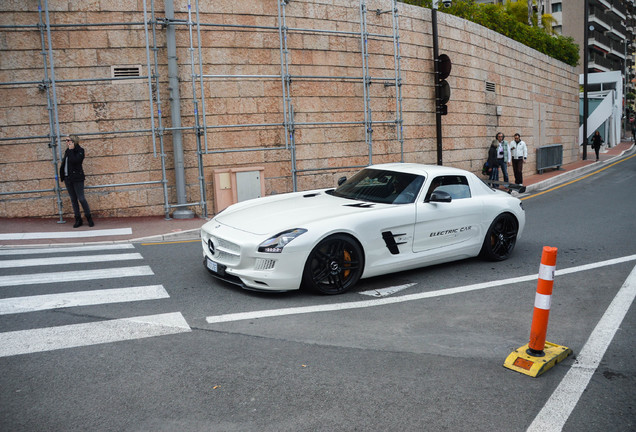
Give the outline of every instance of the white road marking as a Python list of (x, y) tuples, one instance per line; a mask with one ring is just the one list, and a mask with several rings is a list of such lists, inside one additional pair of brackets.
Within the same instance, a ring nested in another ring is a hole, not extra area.
[(0, 287), (34, 284), (79, 281), (90, 280), (153, 275), (154, 274), (149, 266), (139, 266), (135, 267), (126, 267), (102, 269), (78, 271), (27, 274), (6, 276), (0, 276)]
[(37, 329), (0, 333), (0, 357), (47, 351), (144, 338), (188, 332), (192, 331), (180, 312), (171, 313), (112, 320)]
[(394, 294), (403, 290), (411, 287), (417, 285), (415, 282), (407, 284), (385, 288), (359, 292), (359, 294), (366, 295), (374, 297), (385, 297)]
[(15, 233), (6, 233), (0, 234), (0, 240), (19, 240), (42, 239), (78, 238), (106, 236), (111, 236), (128, 235), (132, 234), (132, 228), (121, 228), (119, 229), (108, 229), (98, 230), (76, 231), (50, 232)]
[[(261, 318), (333, 311), (363, 308), (387, 305), (443, 296), (479, 290), (512, 284), (530, 281), (538, 279), (538, 274), (519, 277), (464, 286), (414, 294), (390, 298), (323, 305), (247, 312), (219, 315), (206, 317), (206, 321), (211, 324)], [(608, 260), (593, 264), (584, 265), (556, 271), (556, 276), (603, 267), (636, 260), (636, 255), (632, 255), (615, 259)]]
[(73, 265), (81, 263), (87, 263), (106, 262), (132, 260), (139, 260), (144, 258), (138, 253), (125, 253), (121, 254), (109, 254), (91, 255), (71, 256), (27, 259), (7, 260), (0, 260), (0, 268), (12, 268), (53, 265)]
[(145, 286), (87, 291), (62, 293), (56, 294), (0, 299), (0, 315), (23, 313), (37, 311), (80, 306), (117, 303), (169, 298), (169, 295), (162, 285)]
[(0, 256), (5, 255), (26, 255), (41, 254), (56, 253), (54, 254), (73, 252), (101, 251), (106, 250), (111, 250), (134, 249), (134, 245), (130, 243), (123, 243), (119, 244), (92, 245), (80, 246), (58, 247), (53, 247), (13, 248), (0, 248)]
[(576, 358), (575, 362), (527, 430), (532, 431), (561, 431), (591, 379), (636, 296), (636, 266), (634, 268), (598, 323), (585, 344)]

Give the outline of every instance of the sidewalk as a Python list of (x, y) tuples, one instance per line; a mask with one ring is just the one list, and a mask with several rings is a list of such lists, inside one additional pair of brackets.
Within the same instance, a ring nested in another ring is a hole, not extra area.
[[(552, 169), (545, 171), (541, 174), (536, 174), (529, 176), (524, 176), (524, 185), (526, 185), (526, 191), (525, 195), (542, 190), (547, 189), (553, 186), (585, 175), (597, 169), (599, 169), (633, 149), (634, 145), (634, 141), (624, 141), (619, 144), (609, 149), (601, 149), (600, 160), (596, 163), (594, 150), (589, 145), (587, 151), (587, 160), (578, 160), (562, 167), (558, 170)], [(509, 175), (513, 170), (509, 169)]]
[[(0, 249), (21, 246), (46, 246), (78, 244), (132, 242), (143, 243), (198, 240), (200, 227), (208, 220), (202, 218), (166, 220), (163, 216), (153, 216), (151, 217), (121, 218), (95, 218), (95, 227), (89, 228), (86, 224), (76, 229), (72, 229), (73, 219), (68, 217), (65, 223), (59, 223), (59, 218), (12, 218), (0, 219)], [(595, 162), (595, 153), (589, 146), (587, 161), (580, 160), (562, 167), (558, 170), (552, 169), (540, 174), (527, 176), (524, 180), (527, 195), (585, 175), (604, 166), (633, 148), (633, 141), (625, 141), (620, 144), (601, 153), (599, 162)]]
[(84, 225), (76, 229), (72, 228), (74, 221), (73, 217), (67, 217), (64, 223), (59, 223), (59, 218), (12, 218), (0, 219), (0, 248), (19, 246), (67, 245), (74, 244), (102, 243), (137, 242), (159, 242), (182, 241), (198, 239), (200, 227), (208, 221), (203, 218), (196, 217), (192, 219), (175, 219), (167, 220), (162, 216), (151, 216), (147, 217), (115, 218), (94, 218), (95, 226), (90, 229), (84, 219)]

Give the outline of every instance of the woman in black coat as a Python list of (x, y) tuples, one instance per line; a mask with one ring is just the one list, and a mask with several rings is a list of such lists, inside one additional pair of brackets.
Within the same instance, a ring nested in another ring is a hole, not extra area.
[(74, 229), (83, 225), (79, 205), (81, 203), (85, 216), (90, 227), (94, 226), (89, 206), (84, 194), (84, 184), (85, 176), (82, 165), (85, 156), (84, 150), (79, 144), (79, 137), (76, 135), (70, 135), (65, 140), (68, 147), (65, 152), (60, 169), (60, 178), (65, 184), (70, 197), (75, 219)]
[(604, 141), (601, 136), (599, 131), (597, 129), (594, 134), (592, 138), (592, 146), (595, 152), (596, 156), (596, 161), (599, 161), (599, 151), (601, 146)]
[[(489, 173), (489, 180), (499, 181), (499, 175), (498, 153), (497, 155), (499, 145), (497, 140), (493, 140), (489, 148), (488, 153), (488, 157), (487, 161), (488, 167), (491, 171)], [(495, 183), (490, 186), (496, 187)]]

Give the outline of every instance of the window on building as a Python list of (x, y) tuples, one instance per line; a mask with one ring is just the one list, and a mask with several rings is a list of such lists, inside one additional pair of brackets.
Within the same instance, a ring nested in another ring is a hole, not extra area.
[(553, 3), (552, 6), (552, 13), (562, 12), (562, 3)]

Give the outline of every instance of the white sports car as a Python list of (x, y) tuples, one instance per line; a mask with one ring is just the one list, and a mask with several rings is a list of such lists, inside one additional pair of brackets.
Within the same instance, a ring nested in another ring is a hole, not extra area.
[(201, 231), (204, 265), (216, 277), (252, 290), (265, 291), (285, 291), (298, 289), (303, 285), (325, 294), (338, 294), (349, 290), (361, 279), (480, 255), (487, 259), (499, 261), (508, 258), (524, 228), (525, 214), (520, 200), (503, 191), (493, 189), (472, 173), (451, 167), (403, 163), (368, 166), (335, 188), (275, 195), (246, 201), (230, 206), (204, 225)]

